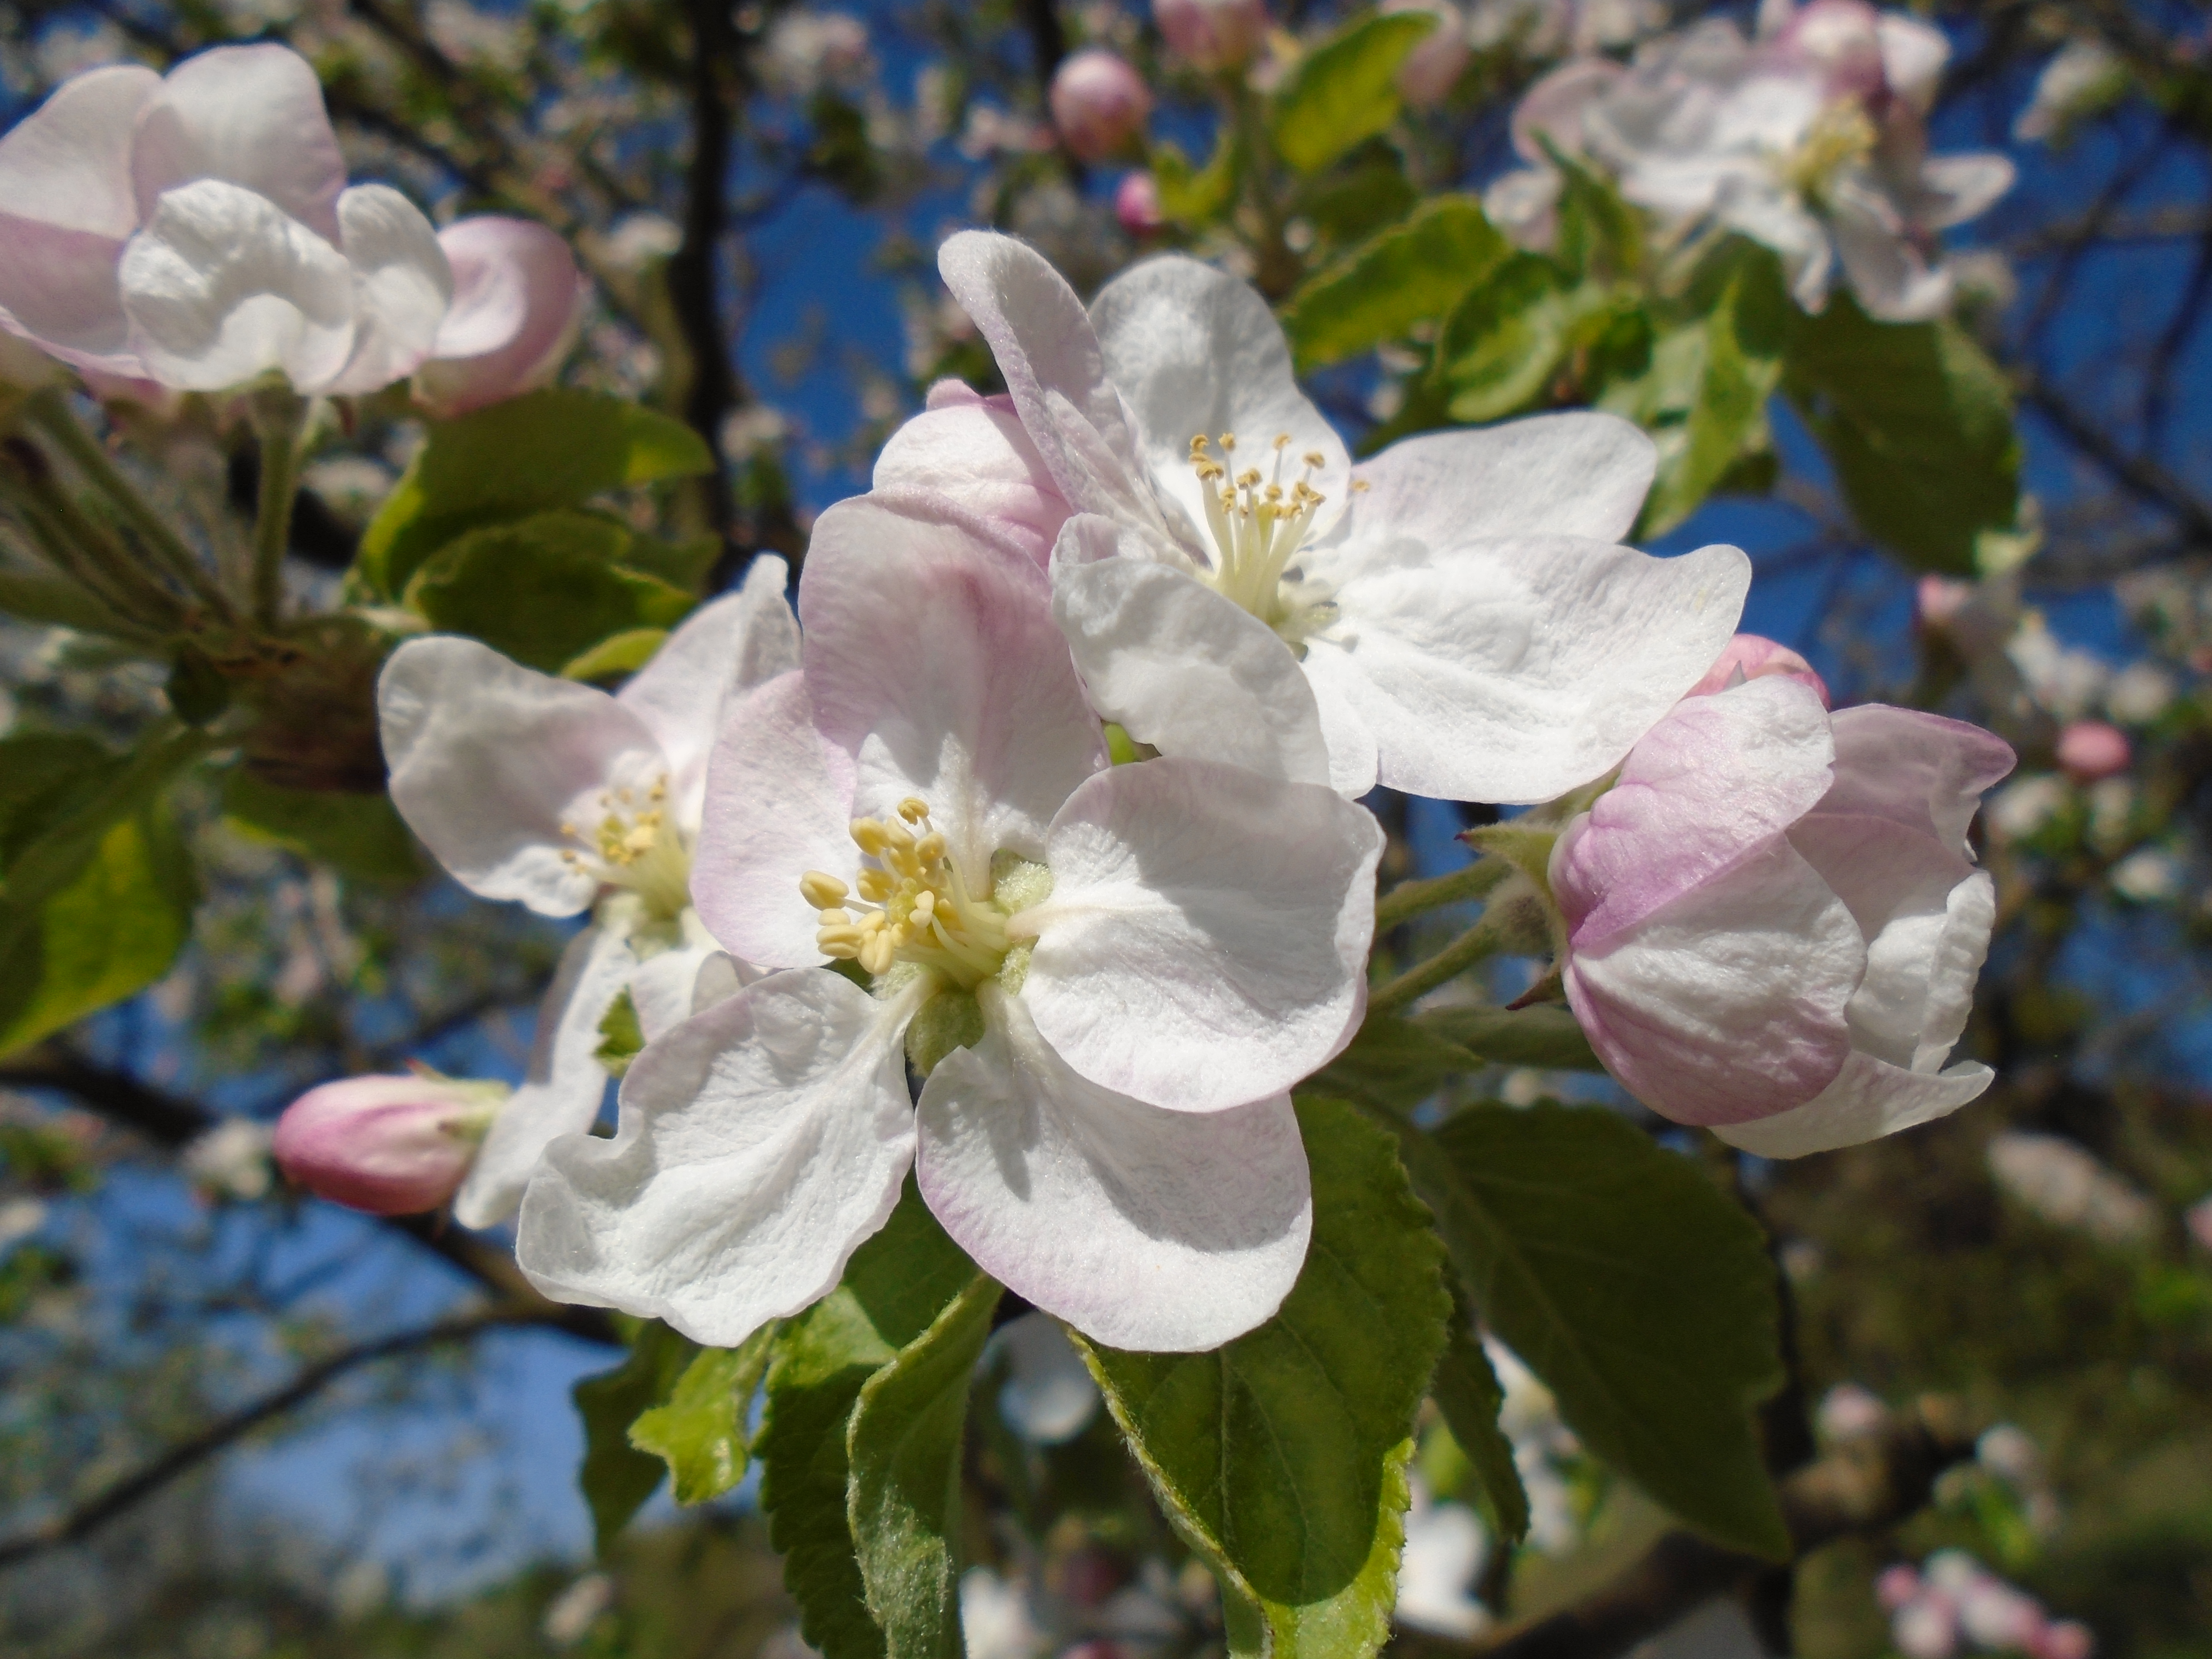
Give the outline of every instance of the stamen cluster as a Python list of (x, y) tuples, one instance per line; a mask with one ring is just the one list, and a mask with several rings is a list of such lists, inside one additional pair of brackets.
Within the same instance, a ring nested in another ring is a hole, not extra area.
[(851, 886), (826, 872), (809, 872), (800, 881), (801, 893), (819, 911), (817, 944), (826, 957), (854, 961), (872, 975), (881, 975), (901, 960), (933, 969), (966, 990), (996, 973), (1011, 949), (1004, 910), (988, 895), (979, 897), (969, 890), (940, 832), (933, 828), (927, 803), (911, 795), (900, 802), (893, 821), (863, 817), (851, 823), (851, 836), (866, 859)]
[(1282, 474), (1292, 438), (1279, 433), (1273, 441), (1273, 461), (1267, 473), (1255, 466), (1231, 474), (1237, 443), (1235, 434), (1224, 432), (1218, 439), (1223, 459), (1217, 459), (1204, 433), (1191, 437), (1190, 460), (1202, 484), (1208, 523), (1220, 556), (1209, 578), (1217, 590), (1250, 613), (1277, 628), (1296, 616), (1308, 630), (1322, 620), (1314, 615), (1326, 603), (1285, 593), (1283, 575), (1327, 498), (1310, 481), (1327, 460), (1317, 450), (1302, 454), (1303, 471), (1285, 486)]
[(690, 854), (683, 834), (667, 823), (665, 805), (669, 784), (664, 774), (645, 789), (641, 804), (636, 790), (624, 787), (600, 792), (597, 799), (603, 813), (598, 823), (585, 829), (565, 820), (559, 827), (562, 836), (579, 842), (583, 849), (562, 848), (560, 856), (565, 864), (595, 877), (602, 884), (635, 891), (654, 915), (673, 918), (689, 904)]

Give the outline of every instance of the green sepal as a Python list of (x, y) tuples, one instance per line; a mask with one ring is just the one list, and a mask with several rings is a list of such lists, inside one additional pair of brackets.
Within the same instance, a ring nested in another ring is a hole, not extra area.
[(619, 1079), (625, 1074), (630, 1063), (646, 1044), (636, 1006), (629, 988), (626, 984), (608, 1006), (598, 1026), (600, 1038), (593, 1056), (611, 1076)]

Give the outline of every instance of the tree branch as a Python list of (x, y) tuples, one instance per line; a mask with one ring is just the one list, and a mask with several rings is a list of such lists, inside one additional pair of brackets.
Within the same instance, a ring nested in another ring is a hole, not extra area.
[(2212, 508), (2152, 457), (2129, 453), (2103, 427), (2036, 377), (2022, 380), (2021, 394), (2070, 444), (2110, 474), (2130, 495), (2172, 517), (2194, 541), (2212, 546)]
[(731, 104), (721, 80), (721, 64), (734, 58), (738, 50), (727, 6), (718, 0), (688, 0), (684, 9), (690, 23), (693, 145), (686, 185), (682, 242), (665, 269), (670, 301), (690, 358), (682, 413), (708, 446), (718, 465), (705, 482), (708, 522), (726, 545), (735, 524), (735, 508), (722, 442), (722, 424), (738, 403), (737, 384), (720, 307), (719, 253), (727, 228), (726, 191), (734, 129)]

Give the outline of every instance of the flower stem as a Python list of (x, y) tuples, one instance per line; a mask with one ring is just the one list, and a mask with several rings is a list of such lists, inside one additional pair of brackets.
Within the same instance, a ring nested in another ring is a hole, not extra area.
[(1443, 950), (1372, 991), (1369, 999), (1369, 1013), (1389, 1011), (1411, 1001), (1504, 949), (1511, 935), (1506, 917), (1492, 909)]
[(1513, 866), (1503, 858), (1487, 855), (1462, 868), (1437, 877), (1401, 883), (1377, 898), (1375, 927), (1378, 934), (1415, 915), (1465, 900), (1485, 897), (1510, 873)]
[(260, 474), (252, 583), (255, 619), (263, 626), (274, 626), (280, 621), (283, 599), (282, 567), (288, 549), (304, 427), (304, 402), (288, 388), (267, 388), (254, 394), (252, 404), (253, 422), (260, 441)]
[(119, 615), (158, 633), (167, 633), (179, 623), (183, 608), (175, 595), (142, 568), (131, 554), (88, 518), (57, 477), (46, 456), (27, 438), (18, 436), (5, 441), (5, 464), (0, 464), (0, 490), (50, 563)]

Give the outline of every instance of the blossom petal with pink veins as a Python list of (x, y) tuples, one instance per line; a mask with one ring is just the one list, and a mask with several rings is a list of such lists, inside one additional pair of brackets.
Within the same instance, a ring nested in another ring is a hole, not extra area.
[(1012, 237), (970, 230), (953, 234), (939, 249), (939, 269), (947, 286), (988, 343), (1042, 463), (1072, 511), (1103, 513), (1169, 540), (1121, 397), (1106, 374), (1101, 347), (1079, 297), (1044, 257)]
[(1550, 881), (1577, 951), (1599, 945), (1729, 868), (1762, 854), (1828, 792), (1835, 750), (1828, 715), (1817, 696), (1796, 680), (1769, 676), (1680, 704), (1634, 747), (1616, 784), (1562, 833), (1551, 860)]
[(1328, 542), (1331, 545), (1370, 539), (1413, 539), (1439, 550), (1524, 536), (1576, 537), (1612, 542), (1626, 538), (1642, 507), (1656, 471), (1657, 455), (1650, 439), (1632, 423), (1609, 414), (1578, 411), (1534, 416), (1485, 428), (1427, 434), (1402, 440), (1354, 469), (1362, 487)]
[(164, 192), (146, 225), (125, 246), (118, 273), (132, 343), (149, 377), (179, 390), (220, 391), (243, 385), (271, 370), (283, 373), (297, 386), (316, 388), (334, 378), (351, 355), (355, 334), (355, 274), (339, 249), (261, 196), (223, 181), (203, 179)]
[(562, 825), (597, 823), (600, 792), (624, 787), (647, 787), (666, 764), (649, 729), (604, 691), (520, 666), (473, 639), (441, 635), (406, 641), (392, 654), (378, 683), (380, 722), (392, 799), (410, 826), (454, 878), (481, 897), (520, 901), (538, 914), (566, 916), (586, 908), (598, 890), (596, 878), (562, 861), (561, 850), (581, 845)]
[(797, 622), (787, 599), (788, 567), (777, 555), (762, 555), (751, 562), (739, 591), (715, 599), (692, 614), (664, 641), (651, 660), (617, 692), (616, 700), (652, 731), (670, 765), (670, 795), (678, 821), (688, 826), (700, 822), (708, 760), (720, 732), (728, 702), (799, 667), (799, 639)]
[(1022, 994), (1041, 1034), (1089, 1082), (1173, 1111), (1214, 1112), (1285, 1091), (1340, 1052), (1364, 991), (1364, 964), (1373, 927), (1372, 884), (1384, 837), (1371, 815), (1319, 785), (1282, 782), (1212, 761), (1165, 757), (1095, 776), (1072, 796), (1053, 826), (1045, 860), (1054, 880), (1048, 898), (1013, 917), (1011, 932), (1036, 940)]
[(1966, 831), (1984, 792), (2010, 773), (2017, 759), (2008, 743), (1980, 727), (1920, 711), (1871, 703), (1839, 711), (1832, 717), (1836, 781), (1816, 809), (1824, 813), (1860, 813), (1885, 817), (1932, 836), (1944, 847), (1967, 855)]
[(570, 940), (539, 1008), (531, 1055), (523, 1081), (501, 1108), (454, 1200), (454, 1217), (462, 1225), (481, 1229), (499, 1224), (513, 1215), (544, 1147), (559, 1136), (587, 1131), (599, 1115), (610, 1078), (597, 1056), (605, 1016), (640, 966), (627, 938), (617, 930), (591, 926)]
[(1676, 1122), (1701, 1125), (1741, 1122), (1804, 1103), (1832, 1082), (1852, 1049), (1845, 1009), (1866, 968), (1866, 945), (1847, 908), (1788, 842), (1776, 839), (1762, 851), (1661, 907), (1594, 949), (1575, 949), (1564, 973), (1569, 1003), (1607, 1069), (1642, 1103)]
[(1194, 576), (1152, 559), (1140, 538), (1099, 515), (1079, 515), (1062, 532), (1053, 560), (1054, 611), (1097, 711), (1164, 753), (1216, 760), (1294, 781), (1328, 784), (1331, 767), (1313, 694), (1290, 647), (1267, 625)]
[(404, 195), (385, 185), (368, 185), (347, 189), (337, 201), (345, 256), (353, 270), (356, 332), (352, 356), (337, 378), (319, 386), (301, 385), (301, 390), (358, 396), (379, 390), (413, 373), (432, 348), (453, 292), (453, 277), (446, 255), (428, 220)]
[(1934, 1074), (1905, 1071), (1866, 1054), (1850, 1054), (1836, 1079), (1815, 1099), (1794, 1109), (1759, 1120), (1712, 1127), (1721, 1139), (1755, 1155), (1776, 1159), (1801, 1157), (1875, 1139), (1948, 1115), (1985, 1092), (1995, 1073), (1979, 1062), (1962, 1062)]
[[(1310, 534), (1323, 532), (1344, 509), (1352, 469), (1348, 451), (1333, 428), (1297, 386), (1287, 341), (1268, 304), (1249, 283), (1183, 255), (1168, 254), (1141, 261), (1106, 284), (1090, 309), (1109, 377), (1132, 413), (1139, 453), (1149, 466), (1153, 489), (1180, 508), (1182, 536), (1200, 546), (1210, 545), (1203, 484), (1191, 462), (1193, 437), (1233, 434), (1238, 447), (1232, 455), (1214, 454), (1234, 473), (1253, 466), (1285, 488), (1302, 475), (1326, 498)], [(1322, 459), (1309, 474), (1301, 458), (1311, 453)], [(1273, 447), (1279, 434), (1290, 441), (1279, 453)]]
[(913, 1001), (879, 1002), (834, 973), (806, 969), (773, 975), (684, 1022), (639, 1054), (623, 1079), (617, 1137), (569, 1136), (550, 1146), (523, 1202), (516, 1258), (531, 1281), (550, 1297), (660, 1318), (702, 1345), (733, 1347), (769, 1320), (799, 1312), (836, 1286), (853, 1251), (888, 1218), (913, 1156), (914, 1127), (900, 1037)]
[(331, 243), (342, 236), (336, 201), (347, 183), (346, 166), (325, 112), (321, 88), (313, 67), (295, 52), (276, 44), (219, 47), (196, 54), (171, 70), (139, 117), (131, 161), (136, 197), (141, 221), (152, 218), (161, 195), (200, 179), (220, 180), (259, 195)]
[(2017, 171), (2008, 158), (1996, 153), (1971, 153), (1929, 158), (1922, 164), (1915, 202), (1917, 222), (1930, 228), (1944, 228), (1970, 221), (1988, 210), (2013, 186)]
[(458, 416), (536, 388), (550, 381), (573, 337), (588, 289), (565, 240), (535, 222), (489, 214), (462, 219), (438, 232), (438, 240), (453, 271), (453, 292), (425, 362), (417, 372), (417, 397), (441, 417)]
[(850, 836), (854, 788), (852, 759), (817, 732), (805, 676), (794, 672), (770, 681), (731, 704), (708, 768), (702, 825), (690, 875), (694, 904), (712, 935), (737, 957), (772, 969), (820, 964), (816, 910), (799, 894), (801, 878), (817, 869), (848, 880), (859, 856)]
[(1312, 1228), (1309, 1170), (1295, 1115), (1286, 1094), (1202, 1116), (1159, 1109), (1097, 1086), (1074, 1073), (1035, 1031), (1022, 1001), (985, 988), (985, 1037), (942, 1060), (924, 1088), (917, 1114), (916, 1176), (922, 1195), (947, 1232), (988, 1274), (1096, 1341), (1132, 1352), (1200, 1352), (1214, 1348), (1271, 1318), (1298, 1278)]
[(872, 483), (877, 490), (931, 490), (952, 495), (1045, 566), (1049, 561), (1053, 544), (1070, 511), (1008, 398), (975, 398), (933, 404), (896, 429), (878, 457)]
[(924, 799), (971, 885), (985, 885), (991, 854), (1001, 848), (1038, 858), (1054, 816), (1079, 783), (1107, 763), (1103, 732), (1086, 702), (1065, 640), (1052, 617), (1049, 580), (1027, 555), (946, 499), (917, 494), (881, 494), (846, 501), (825, 511), (815, 525), (799, 592), (805, 675), (820, 732), (855, 757), (854, 810), (863, 815), (887, 812), (908, 794)]
[[(1535, 534), (1490, 543), (1426, 544), (1380, 526), (1306, 562), (1307, 572), (1331, 586), (1342, 620), (1308, 641), (1307, 667), (1320, 695), (1340, 687), (1376, 739), (1380, 782), (1407, 792), (1447, 799), (1523, 803), (1547, 799), (1607, 771), (1698, 680), (1733, 635), (1751, 571), (1742, 552), (1720, 545), (1662, 560), (1610, 542)], [(1312, 674), (1318, 659), (1340, 656), (1327, 680)]]

